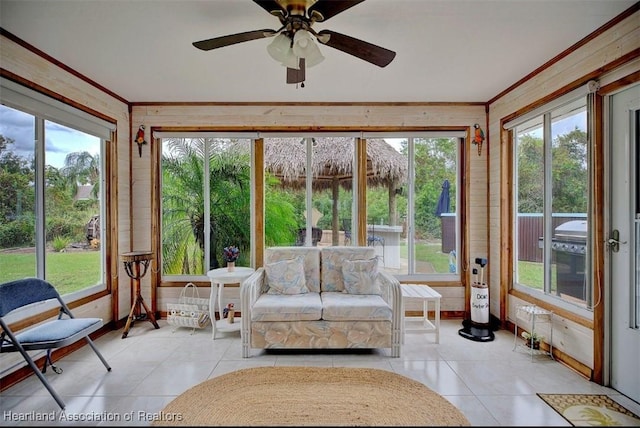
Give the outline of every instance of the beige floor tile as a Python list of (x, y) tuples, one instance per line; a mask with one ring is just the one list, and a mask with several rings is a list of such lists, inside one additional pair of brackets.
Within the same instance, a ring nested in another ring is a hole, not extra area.
[[(212, 341), (211, 327), (200, 330), (173, 327), (160, 320), (160, 329), (154, 329), (150, 323), (137, 323), (126, 339), (121, 338), (121, 330), (108, 333), (94, 341), (114, 370), (108, 372), (93, 352), (87, 346), (63, 358), (57, 364), (65, 370), (59, 375), (49, 370), (45, 375), (67, 404), (67, 413), (80, 416), (95, 415), (93, 421), (82, 420), (74, 421), (73, 425), (88, 426), (150, 426), (154, 416), (179, 394), (203, 381), (240, 369), (264, 366), (366, 367), (392, 371), (418, 381), (442, 395), (462, 411), (474, 426), (568, 426), (567, 422), (537, 396), (536, 392), (557, 393), (600, 393), (609, 394), (631, 410), (640, 411), (640, 406), (611, 390), (590, 382), (565, 366), (547, 357), (531, 360), (530, 355), (513, 350), (513, 334), (507, 331), (496, 331), (494, 341), (476, 343), (457, 334), (462, 327), (461, 320), (442, 320), (439, 344), (434, 344), (432, 333), (407, 333), (400, 358), (390, 358), (389, 350), (271, 351), (252, 349), (250, 358), (242, 358), (241, 340), (238, 332), (221, 335)], [(5, 416), (2, 426), (58, 426), (69, 425), (68, 421), (27, 421), (11, 420), (12, 415), (24, 414), (36, 410), (40, 412), (59, 412), (59, 407), (35, 375), (0, 393), (0, 410)]]

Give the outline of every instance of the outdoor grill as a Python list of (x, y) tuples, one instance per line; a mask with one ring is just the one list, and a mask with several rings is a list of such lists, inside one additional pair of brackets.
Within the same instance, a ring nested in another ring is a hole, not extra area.
[(557, 279), (557, 291), (558, 295), (567, 295), (575, 297), (586, 302), (588, 296), (587, 292), (585, 270), (586, 241), (587, 237), (587, 224), (586, 220), (572, 220), (561, 224), (555, 228), (553, 237), (551, 247), (556, 265)]

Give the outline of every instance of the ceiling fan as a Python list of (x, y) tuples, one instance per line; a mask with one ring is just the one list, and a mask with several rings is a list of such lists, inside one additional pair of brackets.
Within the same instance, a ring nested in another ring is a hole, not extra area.
[(270, 55), (287, 67), (287, 83), (303, 83), (305, 79), (305, 67), (317, 64), (324, 58), (313, 41), (311, 34), (320, 43), (361, 59), (380, 67), (386, 67), (394, 58), (396, 53), (385, 48), (330, 30), (315, 31), (312, 27), (315, 22), (324, 22), (330, 18), (360, 3), (365, 0), (252, 0), (258, 5), (279, 19), (281, 26), (278, 30), (264, 29), (244, 32), (193, 42), (196, 48), (207, 51), (235, 44), (263, 38), (276, 37), (267, 49)]

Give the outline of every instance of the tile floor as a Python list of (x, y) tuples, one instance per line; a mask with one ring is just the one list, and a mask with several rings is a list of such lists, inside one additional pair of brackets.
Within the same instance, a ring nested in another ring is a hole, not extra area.
[[(570, 369), (546, 356), (531, 356), (520, 349), (513, 350), (514, 335), (504, 330), (496, 331), (495, 340), (488, 342), (475, 342), (461, 337), (458, 332), (462, 325), (460, 320), (442, 320), (440, 344), (433, 343), (434, 334), (407, 332), (401, 358), (390, 358), (388, 350), (352, 352), (266, 352), (253, 349), (251, 358), (242, 359), (239, 332), (222, 333), (213, 342), (210, 327), (193, 332), (187, 328), (175, 329), (161, 319), (158, 331), (148, 322), (139, 322), (132, 327), (126, 339), (121, 339), (121, 330), (111, 332), (94, 341), (113, 368), (108, 373), (93, 352), (86, 346), (56, 363), (65, 371), (59, 375), (47, 370), (46, 376), (67, 404), (66, 418), (62, 417), (56, 403), (36, 377), (32, 376), (0, 394), (1, 426), (23, 425), (149, 426), (154, 417), (175, 397), (196, 384), (234, 370), (255, 366), (294, 365), (363, 367), (385, 369), (416, 379), (445, 397), (464, 413), (473, 426), (571, 426), (568, 422), (542, 401), (535, 393), (579, 393), (606, 394), (636, 413), (640, 413), (640, 405), (612, 390), (588, 381)], [(48, 419), (44, 421), (34, 421), (38, 417)]]

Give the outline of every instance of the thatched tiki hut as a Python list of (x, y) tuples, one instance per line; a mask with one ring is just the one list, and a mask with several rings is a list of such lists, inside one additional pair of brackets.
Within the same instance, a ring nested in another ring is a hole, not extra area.
[[(313, 190), (332, 189), (333, 206), (332, 211), (332, 245), (338, 245), (339, 218), (338, 211), (339, 187), (351, 190), (353, 179), (353, 167), (355, 146), (353, 137), (315, 137), (313, 141), (312, 164), (311, 163)], [(389, 217), (390, 225), (397, 225), (396, 191), (407, 179), (407, 159), (382, 139), (366, 139), (366, 166), (367, 187), (386, 186), (389, 190)], [(265, 169), (281, 179), (282, 185), (290, 188), (299, 189), (305, 188), (306, 178), (306, 139), (265, 138)]]

